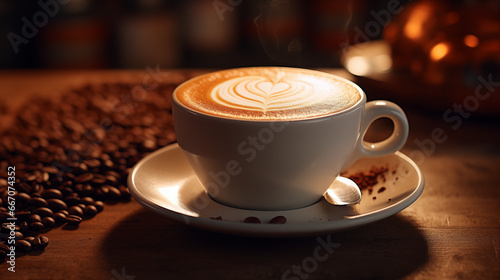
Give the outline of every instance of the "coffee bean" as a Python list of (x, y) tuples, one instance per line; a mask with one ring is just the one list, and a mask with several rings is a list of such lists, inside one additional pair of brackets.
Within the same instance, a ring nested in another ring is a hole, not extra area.
[(41, 170), (50, 174), (54, 174), (54, 175), (58, 173), (58, 169), (56, 167), (52, 166), (45, 166), (41, 168)]
[(15, 246), (16, 250), (17, 250), (21, 252), (27, 252), (31, 251), (32, 247), (30, 243), (28, 241), (24, 240), (18, 240), (15, 242)]
[(29, 223), (36, 222), (41, 222), (42, 219), (41, 219), (40, 215), (36, 214), (31, 214), (28, 221)]
[(106, 179), (105, 183), (109, 185), (116, 185), (118, 182), (118, 177), (112, 176), (113, 175), (108, 175), (105, 177)]
[(20, 190), (22, 192), (27, 193), (31, 193), (31, 186), (29, 185), (25, 182), (20, 182), (17, 186), (18, 190)]
[(31, 214), (31, 212), (27, 210), (22, 210), (24, 211), (20, 211), (16, 213), (15, 212), (15, 217), (16, 217), (18, 221), (28, 221)]
[(35, 209), (31, 212), (34, 214), (36, 214), (43, 218), (44, 217), (52, 217), (54, 213), (53, 212), (50, 208), (44, 207), (40, 207)]
[(88, 171), (88, 168), (86, 164), (85, 163), (81, 163), (75, 167), (74, 172), (77, 174), (82, 174)]
[(96, 208), (98, 212), (101, 212), (104, 208), (104, 203), (101, 201), (95, 201), (93, 204)]
[(21, 232), (25, 232), (28, 228), (28, 225), (26, 221), (21, 221), (23, 222), (19, 222), (19, 229)]
[(26, 177), (24, 179), (25, 182), (31, 182), (36, 181), (37, 177), (36, 175), (32, 174), (30, 175), (29, 175)]
[(286, 223), (287, 220), (286, 217), (282, 216), (277, 216), (272, 219), (271, 219), (269, 223), (274, 224), (282, 224)]
[(121, 192), (116, 188), (112, 186), (107, 185), (106, 187), (108, 188), (109, 192), (107, 194), (107, 198), (111, 200), (118, 200), (121, 196)]
[(251, 216), (249, 217), (248, 217), (244, 219), (244, 223), (259, 223), (259, 224), (261, 223), (260, 219), (256, 217)]
[(104, 185), (95, 190), (94, 195), (95, 199), (103, 200), (104, 199), (108, 197), (109, 189), (106, 185)]
[[(31, 194), (31, 197), (36, 198), (41, 198), (41, 196), (39, 192), (35, 191), (34, 190)], [(34, 189), (33, 186), (32, 189)]]
[(29, 229), (35, 232), (38, 232), (44, 229), (44, 226), (42, 222), (33, 222), (29, 224)]
[(22, 240), (25, 240), (29, 242), (29, 243), (33, 245), (33, 242), (35, 238), (36, 237), (30, 236), (26, 237)]
[(24, 238), (24, 237), (23, 233), (22, 233), (18, 231), (14, 232), (14, 239), (16, 240), (20, 240)]
[(130, 192), (128, 188), (122, 185), (120, 186), (119, 187), (121, 198), (122, 199), (127, 200), (131, 198)]
[(62, 223), (66, 222), (66, 217), (68, 216), (64, 213), (62, 212), (59, 212), (55, 213), (53, 217), (56, 223)]
[(1, 231), (5, 232), (9, 232), (14, 230), (15, 231), (20, 231), (20, 226), (14, 223), (8, 222), (1, 224)]
[(0, 212), (0, 222), (5, 222), (9, 219), (13, 219), (15, 217), (8, 212)]
[(8, 245), (1, 243), (0, 244), (0, 252), (2, 251), (4, 252), (8, 252), (6, 253), (10, 252), (10, 247)]
[(63, 201), (59, 199), (51, 198), (52, 199), (47, 199), (47, 202), (49, 206), (49, 208), (56, 212), (61, 210), (65, 210), (69, 208), (68, 207), (67, 204)]
[(32, 191), (31, 196), (35, 196), (35, 195), (39, 197), (40, 197), (40, 194), (39, 193), (44, 190), (44, 187), (42, 185), (38, 184), (33, 184), (31, 188), (32, 188)]
[(95, 188), (90, 184), (85, 184), (82, 189), (81, 194), (80, 192), (81, 196), (87, 197), (85, 196), (92, 196), (95, 191)]
[(35, 238), (34, 237), (33, 243), (33, 247), (34, 249), (38, 249), (42, 250), (46, 248), (47, 247), (49, 243), (49, 239), (45, 236), (39, 236)]
[(85, 205), (89, 205), (94, 203), (94, 199), (90, 197), (84, 197), (80, 199), (80, 203), (83, 203)]
[(93, 205), (87, 205), (84, 209), (84, 215), (89, 217), (93, 217), (98, 213), (97, 208)]
[(83, 174), (78, 176), (73, 180), (78, 183), (83, 183), (90, 182), (94, 177), (95, 176), (91, 173), (85, 173)]
[[(79, 206), (86, 216), (102, 211), (106, 200), (130, 199), (129, 191), (125, 184), (131, 167), (148, 153), (160, 146), (164, 146), (176, 140), (174, 132), (170, 96), (176, 85), (159, 85), (157, 89), (148, 91), (148, 95), (130, 110), (139, 118), (123, 118), (122, 113), (107, 109), (110, 101), (129, 95), (135, 85), (116, 83), (118, 84), (89, 85), (65, 95), (58, 99), (50, 99), (37, 98), (24, 105), (10, 127), (0, 137), (0, 188), (0, 221), (4, 224), (11, 215), (7, 212), (6, 203), (8, 183), (2, 170), (6, 170), (9, 162), (16, 162), (16, 188), (19, 193), (15, 194), (17, 211), (15, 215), (21, 232), (31, 234), (49, 227), (52, 220), (59, 223), (73, 219), (67, 210), (57, 211), (66, 207)], [(86, 150), (85, 141), (91, 141), (92, 149)], [(103, 126), (103, 120), (109, 120), (108, 127)], [(112, 133), (106, 133), (111, 124), (113, 129)], [(72, 210), (77, 214), (82, 214), (77, 210)], [(82, 220), (76, 217), (77, 223)]]
[(46, 172), (42, 172), (41, 179), (42, 182), (48, 182), (50, 177), (49, 178), (49, 174)]
[(103, 175), (99, 174), (95, 174), (94, 177), (91, 182), (94, 186), (96, 186), (104, 184), (106, 181), (106, 177)]
[(75, 205), (81, 208), (83, 210), (86, 206), (86, 205), (82, 203), (78, 203), (80, 204)]
[(101, 162), (99, 160), (95, 159), (86, 159), (82, 162), (85, 164), (90, 168), (99, 168), (101, 164)]
[(62, 198), (61, 199), (70, 195), (73, 194), (73, 191), (71, 187), (67, 186), (61, 186), (57, 189), (61, 192), (62, 196)]
[(30, 206), (37, 207), (48, 207), (48, 204), (46, 200), (40, 197), (33, 197), (27, 201)]
[(24, 204), (25, 206), (31, 198), (31, 197), (29, 194), (21, 192), (22, 193), (17, 193), (14, 197), (14, 198), (16, 202), (16, 208), (23, 208)]
[(77, 224), (81, 223), (82, 219), (80, 216), (74, 215), (70, 215), (66, 217), (66, 222), (71, 225), (79, 225)]
[(79, 203), (80, 202), (80, 198), (79, 198), (78, 194), (74, 193), (70, 195), (65, 197), (64, 199), (65, 203), (69, 206), (73, 206)]
[(68, 211), (70, 215), (75, 215), (81, 217), (83, 217), (83, 211), (81, 207), (77, 206), (71, 206)]
[(45, 228), (50, 228), (54, 226), (56, 222), (55, 222), (54, 218), (50, 217), (44, 217), (42, 220), (42, 224), (43, 224)]
[(44, 190), (41, 194), (42, 197), (47, 200), (50, 199), (62, 199), (63, 197), (62, 193), (60, 190), (56, 189), (46, 189), (48, 190)]

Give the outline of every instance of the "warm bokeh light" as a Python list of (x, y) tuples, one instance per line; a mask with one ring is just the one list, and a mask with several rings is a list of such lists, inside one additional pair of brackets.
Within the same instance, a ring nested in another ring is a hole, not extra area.
[(445, 43), (439, 43), (432, 48), (430, 52), (430, 58), (435, 61), (437, 61), (441, 59), (447, 55), (449, 51), (449, 46)]
[(448, 12), (445, 16), (444, 18), (444, 22), (448, 25), (454, 24), (457, 23), (460, 18), (460, 17), (458, 13), (453, 11), (454, 12)]
[(369, 63), (366, 58), (358, 56), (354, 56), (356, 57), (352, 57), (347, 60), (346, 65), (347, 70), (356, 75), (361, 75), (359, 76), (365, 75), (370, 72), (370, 67)]
[(406, 24), (404, 28), (404, 34), (409, 38), (415, 40), (419, 39), (422, 36), (423, 32), (423, 28), (425, 23), (428, 19), (429, 15), (429, 11), (427, 9), (421, 8), (420, 9), (416, 9), (411, 15)]
[(373, 61), (375, 65), (376, 70), (379, 72), (384, 72), (390, 70), (390, 69), (392, 66), (392, 57), (391, 59), (390, 55), (384, 54), (383, 55), (379, 55), (373, 58)]
[(464, 37), (464, 44), (472, 48), (473, 48), (479, 45), (479, 40), (476, 36), (472, 35), (469, 34)]

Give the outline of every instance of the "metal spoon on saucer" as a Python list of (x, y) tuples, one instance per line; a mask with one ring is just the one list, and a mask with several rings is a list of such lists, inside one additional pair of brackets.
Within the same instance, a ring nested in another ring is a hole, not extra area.
[(324, 194), (325, 199), (330, 203), (334, 205), (353, 205), (359, 203), (361, 199), (361, 192), (359, 188), (355, 182), (347, 178), (340, 176), (339, 175), (334, 182)]

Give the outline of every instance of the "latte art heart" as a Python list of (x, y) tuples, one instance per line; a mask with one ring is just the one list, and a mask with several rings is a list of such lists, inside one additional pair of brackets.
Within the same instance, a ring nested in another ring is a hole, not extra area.
[(280, 67), (250, 67), (246, 68), (231, 69), (214, 72), (196, 77), (179, 86), (174, 93), (174, 99), (181, 104), (194, 112), (224, 118), (244, 120), (295, 120), (325, 116), (346, 110), (361, 101), (362, 91), (341, 78), (322, 72), (304, 69)]
[(263, 113), (274, 110), (293, 109), (310, 105), (314, 102), (313, 87), (308, 83), (301, 81), (284, 81), (274, 82), (264, 77), (258, 76), (246, 76), (244, 77), (239, 77), (228, 80), (214, 87), (211, 93), (211, 98), (217, 103), (224, 106), (236, 109), (253, 110), (261, 111)]

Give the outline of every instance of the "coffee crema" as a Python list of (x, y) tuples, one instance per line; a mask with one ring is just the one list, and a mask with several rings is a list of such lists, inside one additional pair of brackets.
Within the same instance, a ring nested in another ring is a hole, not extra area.
[(194, 78), (182, 84), (176, 89), (175, 94), (178, 101), (185, 106), (197, 112), (215, 116), (249, 120), (289, 120), (311, 118), (336, 113), (354, 106), (361, 98), (361, 93), (356, 87), (337, 77), (329, 74), (311, 70), (280, 67), (251, 67), (225, 70), (207, 74)]

